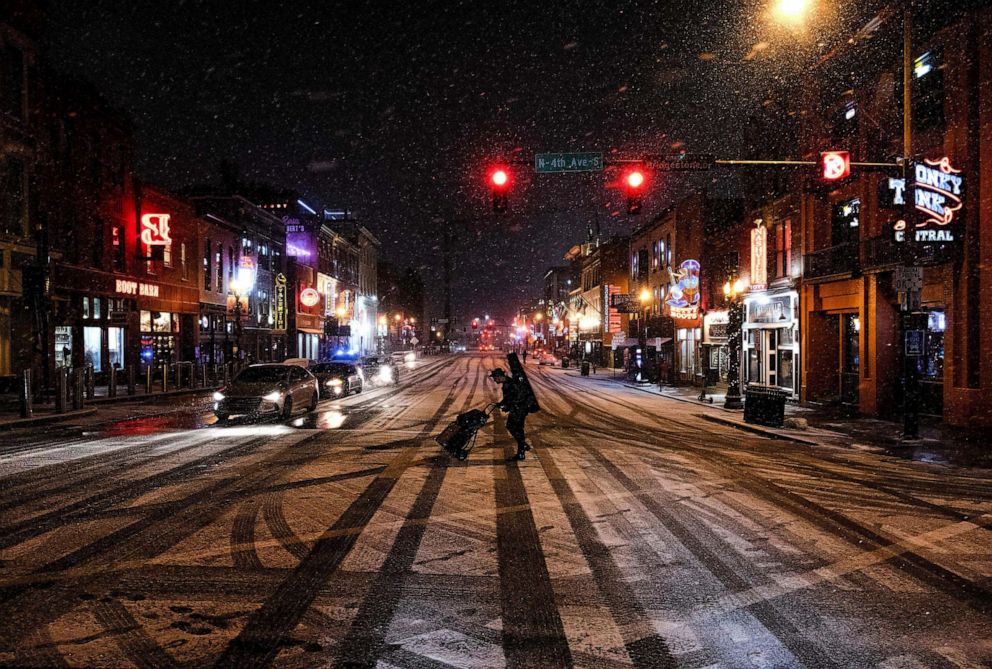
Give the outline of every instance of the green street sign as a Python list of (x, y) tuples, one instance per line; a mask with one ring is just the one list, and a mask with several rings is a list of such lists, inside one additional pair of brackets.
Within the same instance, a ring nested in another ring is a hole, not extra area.
[(536, 173), (554, 173), (602, 171), (604, 164), (602, 152), (582, 152), (580, 153), (547, 153), (535, 154), (534, 164)]

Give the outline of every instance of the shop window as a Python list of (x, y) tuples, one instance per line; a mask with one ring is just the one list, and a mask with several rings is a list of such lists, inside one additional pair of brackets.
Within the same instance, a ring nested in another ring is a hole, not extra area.
[(72, 366), (72, 347), (73, 343), (72, 330), (71, 326), (56, 326), (55, 331), (55, 361), (57, 367), (65, 367), (67, 368)]
[(119, 369), (124, 367), (124, 328), (114, 327), (108, 328), (108, 360), (107, 358), (108, 367), (112, 368), (116, 365)]
[(0, 211), (2, 230), (6, 235), (19, 237), (25, 235), (27, 215), (26, 209), (27, 203), (26, 171), (22, 161), (12, 158), (8, 158), (0, 167)]
[(99, 327), (83, 327), (84, 353), (84, 364), (92, 366), (94, 370), (98, 371), (102, 369), (101, 361), (102, 341), (102, 329)]
[(944, 369), (944, 338), (946, 327), (946, 316), (944, 311), (940, 310), (928, 311), (928, 325), (926, 334), (925, 349), (921, 371), (923, 379), (929, 381), (942, 381)]
[(139, 322), (140, 332), (151, 332), (152, 328), (152, 312), (144, 310), (140, 312)]

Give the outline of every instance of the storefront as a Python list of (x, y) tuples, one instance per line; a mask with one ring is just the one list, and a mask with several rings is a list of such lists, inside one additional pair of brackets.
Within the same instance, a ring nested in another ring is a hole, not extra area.
[(728, 328), (729, 315), (725, 309), (706, 313), (703, 319), (702, 342), (703, 365), (704, 369), (709, 370), (710, 379), (714, 382), (726, 382), (729, 367)]
[(920, 392), (921, 390), (920, 409), (921, 413), (934, 416), (943, 416), (945, 332), (947, 325), (945, 312), (943, 308), (926, 308), (927, 320), (927, 327), (925, 335), (924, 355), (919, 358)]
[(745, 383), (779, 388), (789, 393), (793, 397), (798, 397), (799, 385), (800, 341), (798, 327), (798, 294), (793, 290), (777, 293), (751, 293), (744, 301), (743, 346), (743, 362)]

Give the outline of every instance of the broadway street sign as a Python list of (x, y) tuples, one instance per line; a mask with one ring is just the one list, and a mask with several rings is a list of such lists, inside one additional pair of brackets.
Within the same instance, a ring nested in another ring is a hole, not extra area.
[(604, 165), (603, 154), (599, 152), (582, 152), (580, 153), (545, 153), (535, 154), (535, 160), (534, 165), (536, 173), (554, 173), (602, 171)]
[(650, 160), (650, 165), (655, 169), (661, 171), (673, 171), (677, 172), (700, 171), (708, 170), (714, 167), (715, 163), (715, 159), (713, 155), (709, 154), (681, 154), (676, 154), (652, 156)]

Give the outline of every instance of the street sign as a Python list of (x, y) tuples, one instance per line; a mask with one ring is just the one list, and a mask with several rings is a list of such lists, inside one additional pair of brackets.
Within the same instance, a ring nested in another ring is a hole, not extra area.
[(905, 333), (905, 355), (911, 357), (918, 357), (924, 355), (924, 331), (920, 330), (907, 330)]
[(635, 295), (627, 293), (614, 293), (610, 295), (610, 308), (622, 313), (635, 313), (639, 312), (640, 308), (638, 301)]
[(895, 291), (900, 293), (918, 291), (922, 290), (923, 286), (923, 267), (907, 267), (903, 266), (895, 268), (893, 275), (893, 287)]
[(415, 336), (410, 339), (410, 345), (415, 346), (419, 344), (419, 339)]
[(648, 161), (653, 169), (660, 171), (688, 172), (693, 171), (705, 171), (714, 167), (715, 163), (715, 157), (711, 154), (666, 154), (653, 157)]
[(603, 152), (580, 152), (578, 153), (543, 153), (535, 154), (534, 165), (536, 173), (555, 173), (601, 171), (604, 165)]

